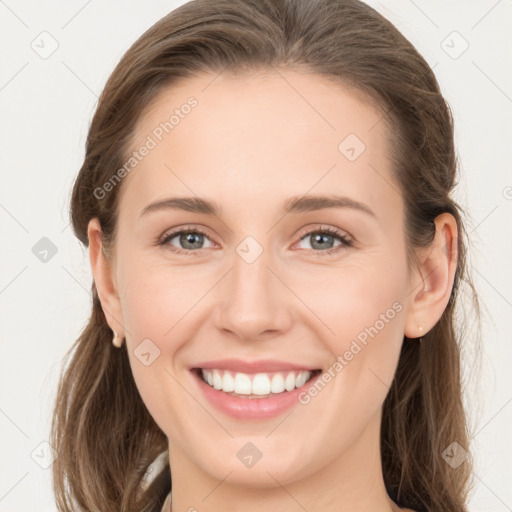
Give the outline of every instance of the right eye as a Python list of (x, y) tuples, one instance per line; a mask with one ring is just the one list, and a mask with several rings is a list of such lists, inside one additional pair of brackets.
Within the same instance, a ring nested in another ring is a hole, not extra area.
[[(198, 250), (204, 248), (200, 246), (204, 243), (205, 239), (209, 240), (205, 232), (204, 232), (198, 228), (189, 228), (172, 231), (174, 232), (164, 234), (163, 238), (158, 244), (162, 246), (170, 246), (169, 249), (173, 252), (188, 254), (198, 252)], [(178, 243), (183, 246), (178, 248), (170, 242), (175, 239), (177, 239)]]

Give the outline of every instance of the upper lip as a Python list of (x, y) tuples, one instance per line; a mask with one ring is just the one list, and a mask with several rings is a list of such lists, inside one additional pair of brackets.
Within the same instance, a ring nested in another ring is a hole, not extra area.
[(191, 367), (191, 369), (222, 369), (241, 372), (241, 373), (278, 372), (282, 370), (295, 371), (313, 371), (320, 368), (316, 368), (306, 365), (297, 364), (283, 361), (269, 359), (256, 361), (245, 361), (238, 359), (223, 359), (221, 360), (207, 361), (199, 363)]

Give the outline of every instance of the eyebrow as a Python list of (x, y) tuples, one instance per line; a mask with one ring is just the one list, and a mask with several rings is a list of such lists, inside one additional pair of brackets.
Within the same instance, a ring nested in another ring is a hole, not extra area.
[[(283, 213), (311, 212), (331, 208), (347, 208), (363, 212), (371, 216), (376, 217), (375, 213), (366, 205), (348, 197), (336, 195), (309, 195), (307, 196), (295, 196), (286, 201), (283, 208)], [(172, 209), (221, 217), (221, 210), (220, 206), (213, 202), (197, 197), (173, 197), (154, 202), (146, 206), (141, 212), (140, 217), (153, 212)]]

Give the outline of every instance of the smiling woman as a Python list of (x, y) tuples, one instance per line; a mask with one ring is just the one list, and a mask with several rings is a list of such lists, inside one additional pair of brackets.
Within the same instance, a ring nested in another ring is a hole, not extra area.
[[(460, 375), (460, 333), (454, 322), (460, 282), (473, 288), (465, 267), (466, 241), (460, 210), (450, 195), (457, 179), (451, 114), (430, 67), (398, 30), (373, 9), (355, 0), (196, 0), (179, 7), (154, 25), (129, 49), (108, 80), (89, 131), (85, 159), (73, 189), (71, 213), (75, 234), (90, 251), (93, 302), (90, 321), (72, 348), (59, 385), (52, 428), (52, 444), (60, 453), (52, 468), (59, 511), (80, 510), (166, 512), (177, 511), (275, 510), (464, 512), (471, 465)], [(165, 463), (154, 475), (158, 460)]]

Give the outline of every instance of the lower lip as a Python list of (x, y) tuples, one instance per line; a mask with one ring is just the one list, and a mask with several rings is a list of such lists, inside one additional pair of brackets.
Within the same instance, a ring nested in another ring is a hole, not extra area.
[(303, 391), (312, 385), (321, 374), (315, 375), (302, 386), (292, 391), (282, 393), (266, 398), (240, 398), (215, 389), (203, 381), (196, 370), (190, 370), (197, 381), (202, 392), (212, 405), (222, 412), (236, 419), (247, 420), (263, 420), (275, 417), (290, 409), (295, 405), (299, 404), (298, 397)]

